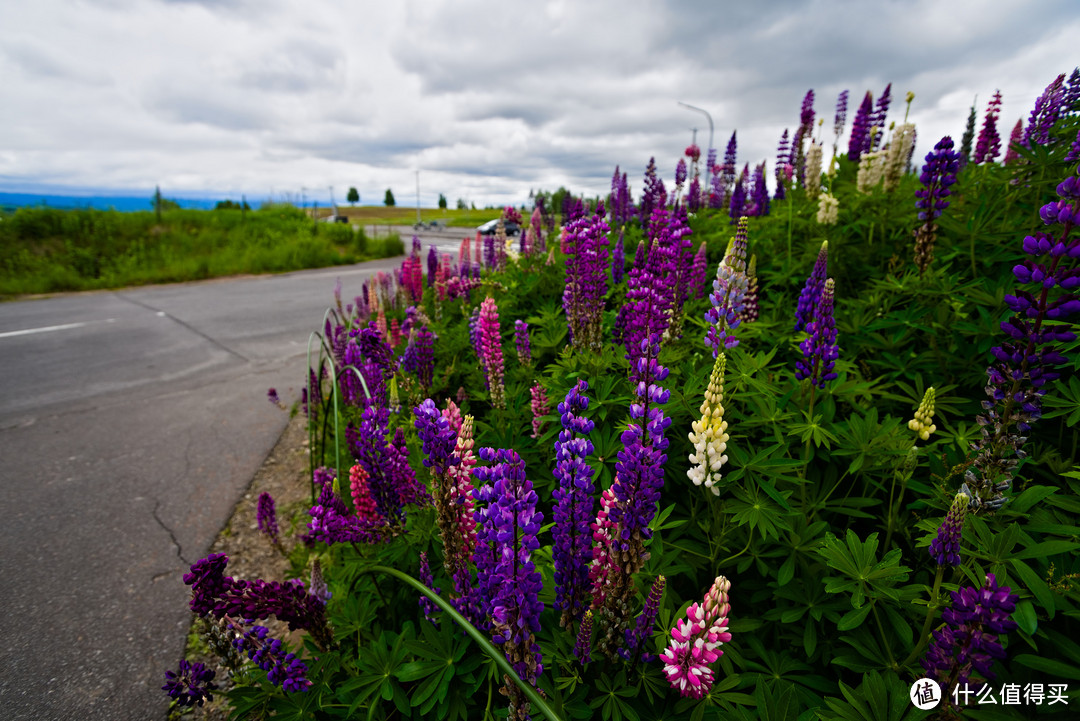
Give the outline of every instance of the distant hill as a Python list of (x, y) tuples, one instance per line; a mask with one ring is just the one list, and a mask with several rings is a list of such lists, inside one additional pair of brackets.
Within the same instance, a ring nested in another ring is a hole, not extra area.
[[(124, 196), (70, 196), (50, 194), (0, 192), (0, 208), (7, 210), (25, 206), (39, 206), (44, 205), (57, 208), (92, 208), (104, 210), (113, 209), (124, 212), (141, 211), (149, 211), (153, 209), (151, 201), (154, 191), (150, 191), (144, 197)], [(170, 198), (184, 208), (203, 209), (213, 209), (218, 201), (214, 199), (200, 199)]]

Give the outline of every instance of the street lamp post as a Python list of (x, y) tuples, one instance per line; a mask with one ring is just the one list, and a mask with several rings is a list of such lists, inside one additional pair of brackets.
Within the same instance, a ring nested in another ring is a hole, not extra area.
[(420, 191), (419, 174), (419, 170), (416, 170), (416, 204), (417, 226), (421, 222), (420, 203)]
[(713, 150), (713, 142), (714, 128), (713, 121), (710, 114), (704, 109), (679, 101), (678, 104), (693, 110), (703, 113), (706, 117), (708, 121), (710, 130), (709, 131), (709, 145), (706, 151)]

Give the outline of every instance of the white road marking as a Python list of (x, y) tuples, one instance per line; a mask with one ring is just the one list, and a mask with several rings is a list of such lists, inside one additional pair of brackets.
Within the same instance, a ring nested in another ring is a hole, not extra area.
[(19, 336), (40, 333), (79, 328), (96, 323), (113, 323), (116, 319), (111, 318), (101, 321), (89, 321), (35, 328), (4, 332), (0, 332), (0, 338)]

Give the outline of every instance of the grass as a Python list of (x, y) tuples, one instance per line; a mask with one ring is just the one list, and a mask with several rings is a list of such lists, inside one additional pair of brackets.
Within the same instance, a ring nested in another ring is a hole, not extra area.
[(153, 212), (126, 213), (88, 209), (20, 208), (13, 214), (0, 216), (0, 299), (29, 294), (113, 288), (156, 283), (180, 282), (241, 274), (281, 272), (354, 263), (402, 254), (404, 246), (397, 234), (384, 238), (368, 238), (362, 228), (355, 232), (351, 225), (315, 223), (306, 213), (291, 206), (273, 206), (255, 211), (225, 210), (172, 210), (162, 213), (160, 222)]

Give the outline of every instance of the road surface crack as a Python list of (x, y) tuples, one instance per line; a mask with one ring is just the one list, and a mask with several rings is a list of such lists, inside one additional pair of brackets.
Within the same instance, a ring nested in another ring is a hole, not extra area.
[(148, 310), (155, 312), (182, 326), (188, 330), (221, 349), (247, 363), (252, 362), (246, 357), (184, 321), (166, 312), (135, 299), (124, 295), (120, 293), (113, 293), (116, 297)]
[(174, 533), (162, 520), (158, 515), (158, 510), (161, 504), (160, 501), (155, 500), (155, 505), (152, 511), (153, 516), (162, 529), (166, 531), (175, 547), (178, 558), (186, 565), (191, 565), (189, 561), (183, 556), (182, 548)]

